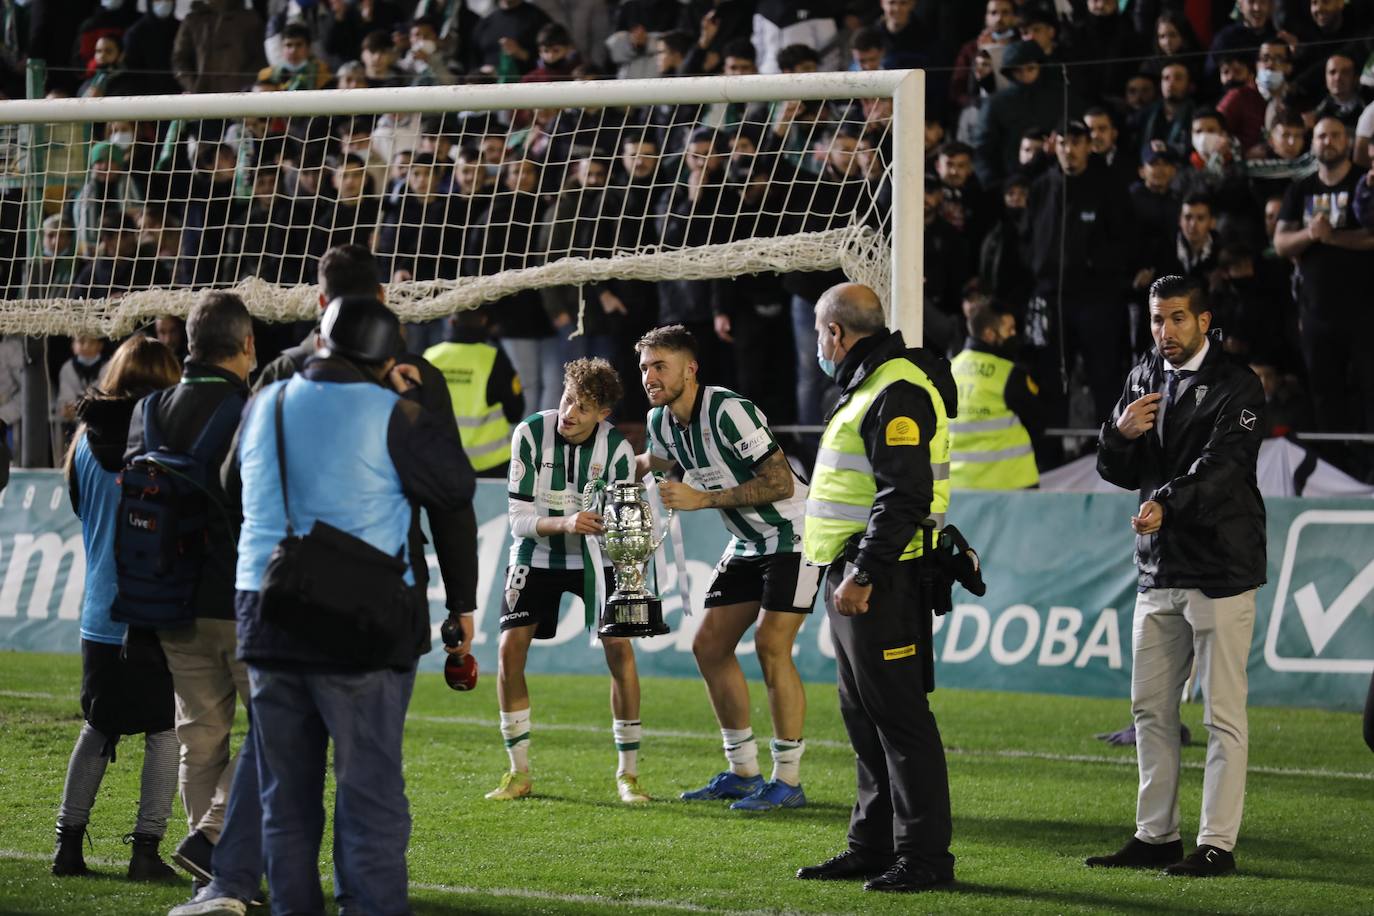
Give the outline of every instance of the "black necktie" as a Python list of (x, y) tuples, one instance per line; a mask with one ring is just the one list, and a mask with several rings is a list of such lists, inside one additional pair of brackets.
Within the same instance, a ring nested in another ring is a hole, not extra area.
[(1180, 382), (1192, 376), (1195, 372), (1188, 370), (1179, 370), (1171, 369), (1166, 371), (1166, 383), (1161, 410), (1159, 415), (1158, 430), (1160, 441), (1163, 442), (1164, 425), (1165, 419), (1172, 409), (1176, 399), (1178, 386)]

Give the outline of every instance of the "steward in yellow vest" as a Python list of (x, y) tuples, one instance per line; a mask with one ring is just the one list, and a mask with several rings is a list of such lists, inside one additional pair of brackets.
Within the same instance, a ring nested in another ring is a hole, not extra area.
[(950, 483), (955, 489), (1008, 490), (1035, 487), (1039, 479), (1030, 430), (1039, 433), (1041, 422), (1037, 383), (1012, 361), (1016, 337), (1015, 317), (981, 305), (968, 316), (969, 336), (964, 350), (953, 359), (952, 370), (958, 389), (960, 417), (951, 423)]
[(505, 477), (511, 456), (510, 443), (513, 425), (524, 416), (524, 400), (520, 380), (505, 352), (488, 338), (485, 316), (477, 312), (464, 312), (449, 319), (449, 340), (425, 350), (424, 357), (444, 375), (465, 452), (479, 477)]
[(817, 357), (823, 371), (839, 384), (842, 394), (823, 434), (807, 500), (802, 549), (807, 562), (827, 566), (824, 594), (837, 664), (840, 710), (859, 763), (857, 797), (848, 831), (848, 849), (827, 861), (798, 870), (798, 879), (868, 879), (866, 889), (915, 892), (953, 881), (949, 788), (943, 746), (927, 697), (926, 675), (931, 665), (931, 607), (922, 603), (917, 558), (923, 547), (921, 524), (929, 517), (941, 528), (949, 502), (949, 422), (958, 414), (957, 391), (946, 359), (925, 349), (908, 349), (900, 333), (887, 331), (883, 306), (871, 288), (843, 283), (826, 291), (816, 305)]

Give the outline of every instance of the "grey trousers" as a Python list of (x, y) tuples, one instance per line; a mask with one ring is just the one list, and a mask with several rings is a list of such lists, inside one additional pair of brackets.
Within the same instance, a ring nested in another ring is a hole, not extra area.
[(1138, 594), (1134, 619), (1132, 693), (1139, 771), (1136, 838), (1155, 845), (1179, 839), (1180, 696), (1196, 656), (1196, 677), (1202, 692), (1208, 738), (1198, 842), (1229, 851), (1235, 846), (1243, 810), (1248, 750), (1247, 695), (1247, 664), (1255, 617), (1255, 589), (1231, 597), (1212, 599), (1195, 589), (1151, 589)]

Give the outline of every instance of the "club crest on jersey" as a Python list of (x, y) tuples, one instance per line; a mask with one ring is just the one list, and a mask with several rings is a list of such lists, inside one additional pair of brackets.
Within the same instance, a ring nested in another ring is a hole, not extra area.
[(604, 469), (604, 465), (600, 463), (594, 463), (589, 466), (589, 475), (591, 478), (595, 478), (599, 477)]

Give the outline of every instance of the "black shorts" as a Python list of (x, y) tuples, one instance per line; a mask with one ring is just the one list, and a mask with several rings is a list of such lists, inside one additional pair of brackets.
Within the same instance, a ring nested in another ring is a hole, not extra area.
[(808, 614), (812, 612), (823, 568), (806, 563), (798, 552), (751, 557), (726, 556), (718, 563), (704, 603), (707, 608), (737, 604), (759, 602), (764, 610)]
[[(561, 570), (518, 565), (507, 568), (499, 626), (500, 631), (531, 625), (535, 627), (534, 639), (550, 639), (556, 635), (562, 596), (566, 593), (582, 597), (584, 586), (584, 573), (583, 569)], [(607, 595), (614, 589), (612, 570), (608, 566), (604, 570)]]
[(82, 655), (82, 679), (80, 701), (84, 718), (94, 728), (110, 739), (125, 735), (162, 732), (173, 728), (175, 723), (174, 695), (171, 676), (164, 663), (159, 666), (154, 658), (146, 662), (126, 661), (122, 656), (122, 647), (83, 639), (81, 643)]

